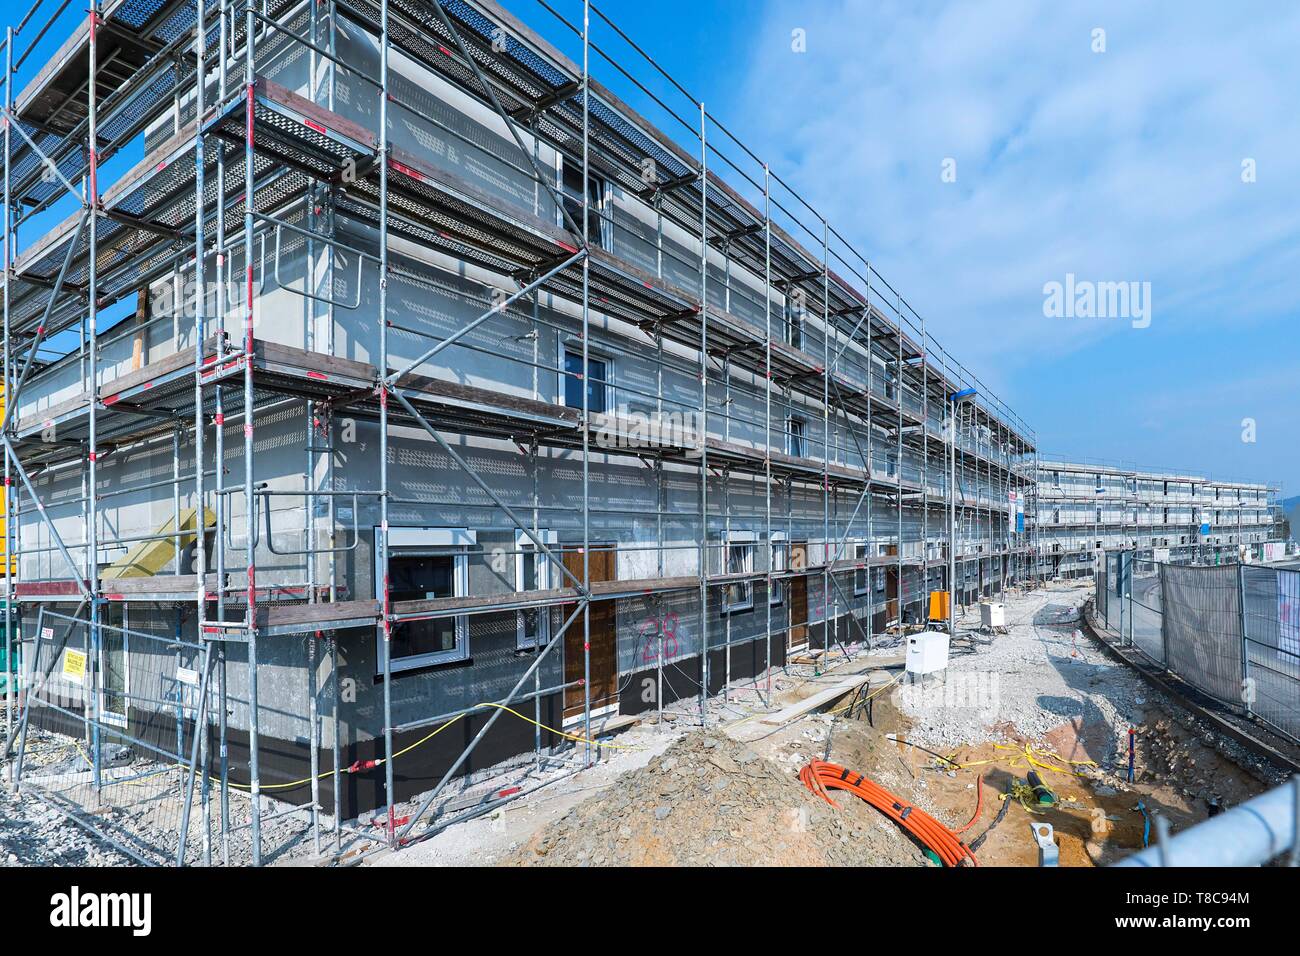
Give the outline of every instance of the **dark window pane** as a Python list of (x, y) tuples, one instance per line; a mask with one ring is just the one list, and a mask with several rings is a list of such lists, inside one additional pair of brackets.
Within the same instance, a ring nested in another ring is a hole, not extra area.
[[(424, 600), (455, 596), (454, 555), (404, 556), (400, 555), (391, 556), (389, 566), (391, 601)], [(442, 618), (429, 621), (396, 622), (393, 629), (391, 653), (394, 658), (455, 650), (456, 645), (455, 618)]]
[[(603, 413), (607, 411), (607, 396), (608, 366), (606, 361), (588, 357), (588, 410), (592, 413)], [(565, 357), (564, 398), (564, 404), (569, 407), (582, 408), (581, 376), (583, 365), (581, 352), (565, 351)]]
[(530, 545), (523, 545), (524, 552), (522, 556), (522, 579), (519, 586), (523, 590), (537, 590), (536, 555)]

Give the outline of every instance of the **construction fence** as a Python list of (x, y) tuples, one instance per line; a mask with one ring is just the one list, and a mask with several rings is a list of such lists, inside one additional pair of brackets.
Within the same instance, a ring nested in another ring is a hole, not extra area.
[(1236, 711), (1253, 717), (1293, 740), (1300, 740), (1300, 570), (1241, 564), (1206, 566), (1155, 562), (1151, 552), (1110, 552), (1096, 574), (1096, 617), (1130, 646), (1175, 676)]
[(208, 781), (195, 770), (205, 764), (210, 646), (80, 618), (40, 608), (31, 653), (25, 655), (16, 750), (16, 784), (140, 863), (150, 865), (178, 863), (208, 849)]

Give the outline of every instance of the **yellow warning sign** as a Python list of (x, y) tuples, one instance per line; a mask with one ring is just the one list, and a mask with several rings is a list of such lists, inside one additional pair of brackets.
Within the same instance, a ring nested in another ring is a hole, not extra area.
[(85, 653), (69, 649), (65, 651), (63, 665), (63, 674), (68, 680), (79, 684), (83, 682), (86, 669), (87, 658)]

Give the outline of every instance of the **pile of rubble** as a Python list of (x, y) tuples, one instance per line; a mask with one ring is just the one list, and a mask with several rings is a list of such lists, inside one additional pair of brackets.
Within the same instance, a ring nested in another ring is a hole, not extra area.
[(798, 780), (797, 769), (784, 769), (729, 738), (713, 732), (689, 735), (643, 767), (624, 776), (616, 786), (593, 796), (538, 833), (506, 862), (518, 865), (594, 866), (796, 865), (819, 866), (926, 865), (922, 851), (881, 814), (853, 797), (838, 795), (839, 810), (809, 792)]

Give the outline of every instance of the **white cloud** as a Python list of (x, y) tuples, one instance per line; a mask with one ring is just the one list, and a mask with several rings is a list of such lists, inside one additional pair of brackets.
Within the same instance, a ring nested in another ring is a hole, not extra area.
[[(768, 6), (745, 73), (741, 133), (899, 288), (949, 350), (980, 374), (1067, 353), (1107, 336), (1138, 335), (1124, 322), (1072, 322), (1042, 317), (1042, 284), (1070, 273), (1091, 279), (1151, 281), (1155, 303), (1154, 327), (1169, 335), (1203, 334), (1244, 322), (1273, 320), (1296, 301), (1296, 186), (1300, 179), (1300, 126), (1292, 99), (1300, 81), (1294, 38), (1300, 34), (1300, 6), (1201, 4), (898, 3), (773, 1)], [(808, 53), (791, 54), (788, 39), (794, 26), (807, 29)], [(1258, 162), (1259, 182), (1243, 185), (1239, 165), (1245, 156)], [(941, 183), (939, 166), (947, 156), (957, 160), (957, 183)], [(1107, 30), (1107, 53), (1090, 52), (1092, 28)]]

